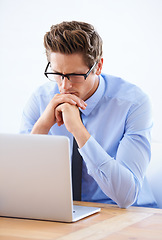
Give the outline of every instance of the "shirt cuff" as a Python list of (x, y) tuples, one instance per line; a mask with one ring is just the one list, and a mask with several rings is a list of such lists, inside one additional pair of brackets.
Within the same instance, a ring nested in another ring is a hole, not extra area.
[(114, 158), (113, 158), (109, 155), (107, 153), (93, 137), (91, 136), (85, 144), (81, 149), (78, 149), (84, 160), (86, 164), (88, 169), (88, 171), (89, 175), (94, 168), (96, 170), (101, 169), (104, 164), (109, 162), (110, 161), (114, 160)]

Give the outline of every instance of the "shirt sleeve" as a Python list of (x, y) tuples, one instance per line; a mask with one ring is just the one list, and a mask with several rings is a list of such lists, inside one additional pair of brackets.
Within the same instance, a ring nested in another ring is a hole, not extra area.
[(86, 164), (88, 172), (95, 180), (105, 194), (117, 203), (119, 207), (126, 208), (134, 203), (142, 186), (143, 181), (146, 170), (150, 160), (150, 131), (152, 127), (151, 110), (150, 103), (147, 97), (139, 104), (132, 105), (128, 113), (125, 125), (125, 130), (123, 134), (123, 138), (120, 140), (115, 158), (111, 157), (107, 151), (103, 149), (101, 145), (91, 136), (84, 146), (79, 150)]
[(34, 125), (40, 116), (40, 113), (38, 101), (38, 100), (34, 93), (29, 99), (27, 103), (24, 108), (21, 121), (20, 132), (22, 134), (29, 134), (32, 130)]

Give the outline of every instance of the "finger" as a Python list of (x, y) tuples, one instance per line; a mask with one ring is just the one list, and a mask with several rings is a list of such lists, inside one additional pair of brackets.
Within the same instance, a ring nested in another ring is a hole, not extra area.
[(62, 112), (60, 106), (62, 105), (58, 106), (55, 110), (55, 114), (56, 122), (59, 123), (59, 122), (62, 123), (60, 122), (64, 123), (63, 122)]
[(63, 103), (70, 103), (72, 105), (76, 105), (84, 110), (86, 108), (87, 104), (81, 99), (75, 95), (73, 94), (56, 94), (54, 98), (53, 99), (54, 103), (55, 101), (55, 106), (57, 106)]
[(68, 103), (72, 105), (77, 105), (77, 102), (75, 100), (74, 101), (72, 97), (66, 96), (62, 94), (56, 94), (51, 101), (51, 105), (53, 106), (52, 108), (56, 109), (58, 106), (64, 103)]
[(67, 95), (68, 98), (72, 99), (72, 102), (73, 100), (76, 104), (74, 105), (76, 105), (84, 110), (86, 108), (87, 104), (81, 99), (75, 95), (74, 94), (64, 94), (66, 98), (66, 95)]
[(60, 121), (56, 121), (57, 125), (60, 126), (64, 124), (62, 121), (58, 122)]

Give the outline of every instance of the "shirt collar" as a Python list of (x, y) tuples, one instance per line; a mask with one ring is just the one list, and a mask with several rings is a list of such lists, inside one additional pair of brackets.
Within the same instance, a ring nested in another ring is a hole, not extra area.
[(104, 93), (105, 89), (105, 83), (103, 78), (100, 74), (99, 79), (99, 85), (97, 89), (92, 96), (85, 101), (87, 104), (87, 106), (85, 110), (80, 109), (80, 110), (82, 113), (83, 114), (86, 116), (88, 116), (92, 111), (98, 103), (99, 101), (102, 97)]

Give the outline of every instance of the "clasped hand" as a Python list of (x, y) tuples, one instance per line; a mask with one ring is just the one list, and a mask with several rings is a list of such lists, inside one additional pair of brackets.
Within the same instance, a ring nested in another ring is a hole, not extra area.
[(66, 127), (69, 132), (73, 133), (81, 123), (80, 115), (78, 107), (85, 109), (86, 107), (86, 103), (82, 100), (76, 96), (71, 94), (59, 94), (64, 98), (64, 102), (58, 105), (55, 109), (55, 120), (59, 127), (60, 126), (64, 123)]
[(81, 123), (80, 115), (78, 107), (76, 105), (72, 105), (68, 103), (62, 103), (64, 104), (60, 104), (55, 110), (55, 113), (56, 121), (59, 127), (60, 126), (64, 123), (68, 131), (72, 133), (76, 131)]
[(85, 109), (87, 104), (81, 99), (75, 95), (73, 94), (56, 94), (49, 103), (41, 116), (36, 123), (32, 131), (32, 133), (40, 133), (47, 134), (52, 126), (57, 123), (59, 127), (60, 126), (64, 123), (66, 127), (69, 132), (73, 133), (80, 123), (82, 125), (79, 112), (79, 107), (84, 110)]
[(80, 116), (79, 109), (80, 108), (84, 110), (86, 108), (87, 104), (81, 99), (75, 95), (73, 94), (56, 94), (49, 103), (46, 108), (42, 115), (40, 117), (35, 124), (31, 132), (33, 134), (48, 134), (48, 133), (50, 129), (54, 124), (58, 124), (58, 126), (60, 126), (64, 123), (68, 131), (72, 133), (72, 134), (75, 138), (78, 144), (79, 148), (81, 148), (87, 141), (90, 137), (89, 133), (82, 123)]

